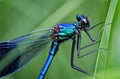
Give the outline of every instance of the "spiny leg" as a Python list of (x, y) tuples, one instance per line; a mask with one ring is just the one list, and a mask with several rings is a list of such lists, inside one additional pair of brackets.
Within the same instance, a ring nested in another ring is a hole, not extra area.
[(99, 48), (96, 49), (91, 51), (85, 54), (78, 57), (79, 58), (81, 58), (93, 53), (98, 51), (99, 50), (101, 49)]
[(92, 37), (91, 36), (88, 31), (89, 30), (84, 29), (85, 32), (91, 41), (94, 42), (97, 40)]
[(77, 51), (77, 57), (80, 58), (81, 58), (88, 55), (93, 53), (99, 50), (100, 49), (102, 48), (100, 48), (96, 49), (85, 54), (81, 56), (80, 53), (80, 51), (84, 49), (94, 45), (100, 42), (101, 41), (96, 41), (98, 42), (94, 42), (90, 44), (80, 48), (81, 49)]
[(80, 48), (81, 40), (81, 36), (80, 31), (77, 35), (77, 53), (80, 53)]
[(112, 23), (108, 23), (103, 26), (98, 33), (95, 38), (91, 37), (91, 36), (88, 31), (93, 29), (99, 25), (103, 24), (104, 23), (106, 22), (101, 22), (89, 28), (89, 30), (84, 29), (85, 32), (88, 36), (91, 41), (94, 42), (96, 41), (102, 32), (105, 27), (105, 25), (108, 25)]
[[(93, 53), (99, 50), (100, 49), (106, 50), (107, 49), (99, 48), (94, 50), (87, 53), (82, 56), (80, 56), (80, 51), (81, 50), (96, 44), (100, 42), (101, 41), (97, 41), (96, 43), (96, 41), (98, 38), (100, 34), (101, 32), (102, 34), (102, 32), (104, 28), (105, 27), (102, 27), (96, 36), (96, 38), (92, 38), (88, 31), (88, 30), (84, 29), (84, 30), (92, 42), (95, 42), (93, 43), (92, 43), (84, 47), (80, 48), (81, 49), (79, 50), (78, 51), (78, 55), (77, 53), (78, 58), (81, 58), (88, 55)], [(101, 24), (105, 23), (103, 22), (101, 22), (95, 25), (89, 29), (90, 30)], [(106, 25), (110, 24), (112, 23), (109, 23)]]
[(71, 55), (71, 67), (76, 70), (90, 76), (94, 76), (92, 74), (80, 68), (74, 64), (74, 52), (76, 41), (76, 40), (77, 39), (73, 38), (72, 46)]
[(106, 22), (104, 21), (99, 23), (98, 23), (91, 27), (90, 28), (89, 30), (91, 30), (99, 25), (103, 24), (104, 23)]
[(100, 42), (101, 41), (97, 41), (97, 42), (92, 43), (83, 47), (80, 48), (80, 50), (78, 50), (77, 55), (78, 58), (81, 58), (93, 53), (97, 52), (99, 50), (108, 50), (104, 48), (98, 48), (87, 53), (83, 55), (80, 55), (80, 51), (84, 49), (94, 45)]
[(82, 48), (80, 48), (81, 36), (77, 36), (77, 55), (79, 58), (80, 54), (80, 49)]
[[(85, 29), (84, 30), (92, 42), (95, 42), (88, 45), (81, 48), (80, 47), (80, 50), (78, 50), (77, 56), (79, 57), (77, 58), (81, 58), (88, 55), (93, 53), (99, 50), (100, 49), (107, 50), (103, 48), (99, 48), (94, 50), (87, 53), (82, 56), (80, 56), (80, 51), (81, 50), (91, 46), (96, 44), (100, 42), (101, 41), (97, 41), (96, 43), (96, 41), (98, 38), (100, 34), (101, 32), (102, 34), (102, 32), (105, 27), (106, 26), (102, 27), (98, 33), (95, 38), (92, 38), (88, 31), (88, 30)], [(99, 25), (103, 24), (104, 22), (105, 24), (104, 20), (103, 22), (101, 22), (93, 26), (89, 29), (90, 31), (91, 30)], [(112, 23), (107, 23), (107, 24), (104, 25), (108, 25)]]
[[(99, 25), (103, 24), (104, 22), (105, 24), (105, 21), (101, 21), (103, 22), (98, 23), (91, 27), (90, 28), (89, 30), (91, 30)], [(108, 25), (112, 23), (108, 23), (103, 26)]]

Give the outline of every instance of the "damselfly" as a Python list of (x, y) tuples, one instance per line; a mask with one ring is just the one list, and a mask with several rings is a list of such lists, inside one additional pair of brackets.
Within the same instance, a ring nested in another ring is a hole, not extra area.
[[(62, 43), (67, 40), (71, 39), (72, 40), (71, 57), (71, 67), (76, 70), (85, 74), (92, 76), (93, 75), (89, 73), (75, 65), (73, 59), (74, 59), (74, 55), (75, 45), (77, 45), (77, 57), (80, 58), (81, 58), (92, 53), (96, 51), (88, 52), (88, 53), (81, 56), (80, 54), (80, 50), (81, 50), (95, 44), (99, 42), (92, 38), (88, 31), (94, 28), (98, 25), (103, 23), (105, 22), (98, 23), (97, 25), (90, 27), (90, 25), (89, 21), (87, 17), (83, 15), (77, 15), (76, 18), (77, 20), (78, 21), (70, 24), (58, 24), (52, 28), (42, 29), (31, 32), (15, 39), (13, 39), (9, 41), (5, 42), (1, 42), (0, 45), (0, 77), (2, 77), (10, 74), (14, 72), (25, 65), (26, 64), (33, 58), (39, 54), (50, 41), (52, 41), (51, 47), (49, 52), (48, 57), (45, 64), (44, 65), (38, 78), (39, 79), (44, 79), (44, 78), (51, 63), (53, 59), (56, 54), (61, 43)], [(80, 46), (81, 38), (81, 30), (82, 30), (86, 33), (89, 38), (93, 43), (84, 47), (81, 48)], [(99, 32), (100, 34), (103, 29), (100, 29), (102, 30)]]

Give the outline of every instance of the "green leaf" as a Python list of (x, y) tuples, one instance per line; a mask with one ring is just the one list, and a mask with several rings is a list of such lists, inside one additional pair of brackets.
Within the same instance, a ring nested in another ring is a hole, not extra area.
[[(109, 67), (112, 67), (108, 64), (112, 63), (110, 64), (114, 63), (110, 61), (112, 60), (108, 60), (111, 59), (111, 55), (113, 54), (110, 54), (114, 52), (115, 54), (116, 50), (115, 52), (111, 50), (114, 50), (112, 49), (111, 48), (111, 43), (116, 47), (115, 43), (114, 45), (113, 43), (115, 42), (111, 40), (115, 37), (112, 37), (113, 33), (112, 35), (113, 32), (111, 31), (114, 30), (115, 26), (113, 24), (116, 22), (114, 22), (116, 14), (117, 14), (116, 11), (118, 10), (116, 10), (118, 6), (118, 0), (111, 0), (107, 15), (105, 25), (106, 23), (105, 27), (106, 26), (103, 32), (102, 38), (101, 39), (100, 48), (103, 48), (107, 50), (100, 50), (98, 54), (96, 65), (95, 72), (95, 78), (97, 77), (101, 79), (115, 79), (113, 78), (118, 79), (120, 78), (120, 75), (118, 78), (118, 74), (116, 77), (113, 75), (117, 73), (112, 74), (109, 72), (108, 74), (108, 71), (111, 71), (112, 72), (112, 68)], [(110, 68), (111, 70), (107, 70)], [(109, 77), (110, 75), (111, 77), (111, 78)], [(110, 22), (111, 24), (109, 24)]]

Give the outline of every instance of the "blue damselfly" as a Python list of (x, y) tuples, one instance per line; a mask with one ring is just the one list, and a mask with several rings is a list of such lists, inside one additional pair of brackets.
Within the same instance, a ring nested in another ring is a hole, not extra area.
[[(77, 52), (77, 57), (80, 58), (81, 58), (90, 54), (96, 51), (96, 50), (93, 51), (83, 55), (80, 55), (80, 50), (81, 50), (88, 47), (93, 45), (101, 41), (96, 41), (96, 39), (92, 38), (88, 31), (94, 28), (98, 25), (105, 23), (103, 22), (99, 23), (94, 26), (90, 27), (90, 23), (88, 19), (88, 18), (83, 15), (79, 15), (79, 13), (76, 17), (77, 20), (78, 21), (70, 24), (58, 24), (53, 28), (49, 28), (37, 30), (34, 31), (17, 38), (5, 42), (1, 42), (0, 45), (0, 77), (2, 77), (10, 74), (14, 72), (22, 67), (26, 64), (33, 58), (39, 54), (44, 48), (49, 43), (52, 41), (51, 47), (49, 52), (48, 57), (45, 64), (44, 65), (38, 78), (39, 79), (44, 79), (45, 75), (46, 74), (49, 67), (54, 57), (58, 50), (60, 44), (67, 40), (71, 39), (72, 40), (71, 57), (71, 67), (76, 70), (85, 74), (92, 76), (92, 74), (91, 74), (86, 71), (75, 65), (73, 59), (74, 61), (74, 54), (75, 46), (76, 44)], [(89, 38), (93, 43), (90, 44), (81, 48), (80, 46), (81, 38), (81, 30), (82, 30), (86, 33)], [(98, 34), (102, 32), (103, 28), (102, 28)]]

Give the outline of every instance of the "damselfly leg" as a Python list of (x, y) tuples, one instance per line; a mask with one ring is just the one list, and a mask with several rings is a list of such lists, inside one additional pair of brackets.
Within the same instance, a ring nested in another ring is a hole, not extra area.
[[(98, 38), (102, 32), (105, 27), (105, 25), (100, 29), (100, 30), (96, 36), (95, 38), (91, 37), (90, 33), (86, 30), (85, 31), (88, 36), (93, 43), (92, 43), (81, 48), (80, 47), (81, 36), (79, 34), (77, 37), (77, 54), (78, 58), (81, 58), (83, 56), (80, 56), (80, 50), (83, 49), (84, 49), (91, 46), (96, 44), (100, 42), (101, 41), (97, 41)], [(106, 22), (101, 22), (91, 27), (89, 30), (91, 30), (98, 26), (99, 25), (103, 24), (104, 23)], [(91, 50), (91, 53), (95, 52), (99, 50), (100, 49), (104, 49), (102, 48), (98, 48), (94, 50), (93, 51), (93, 52)], [(87, 53), (85, 54), (88, 55), (88, 53), (90, 54), (90, 52)], [(106, 24), (107, 25), (112, 23), (110, 23)]]
[[(96, 38), (91, 37), (91, 36), (88, 31), (88, 30), (85, 29), (84, 30), (85, 32), (89, 38), (93, 43), (87, 45), (83, 47), (80, 47), (81, 41), (81, 36), (80, 32), (77, 32), (77, 56), (78, 58), (82, 58), (93, 53), (98, 51), (98, 50), (103, 48), (98, 48), (91, 51), (85, 54), (81, 55), (80, 56), (80, 51), (89, 47), (97, 44), (101, 42), (96, 40), (98, 39), (98, 38), (102, 32), (104, 28), (105, 27), (102, 27), (96, 36)], [(71, 67), (76, 70), (81, 72), (87, 75), (93, 76), (94, 75), (82, 69), (74, 64), (74, 51), (76, 43), (76, 37), (75, 37), (71, 40), (73, 40), (72, 44), (71, 57)], [(104, 23), (105, 22), (100, 22), (102, 23), (99, 23), (95, 25), (89, 29), (90, 31), (91, 30), (97, 26)]]
[(82, 69), (74, 64), (74, 52), (76, 43), (76, 39), (74, 37), (72, 40), (72, 44), (71, 57), (71, 67), (76, 70), (90, 76), (94, 76), (92, 74)]
[[(77, 52), (77, 57), (80, 58), (81, 58), (88, 55), (93, 53), (99, 50), (100, 49), (102, 48), (98, 48), (96, 49), (91, 51), (83, 55), (82, 54), (81, 56), (79, 52)], [(80, 50), (82, 50), (94, 45), (98, 43), (100, 43), (100, 41), (99, 41), (92, 43), (83, 47), (80, 48)]]

